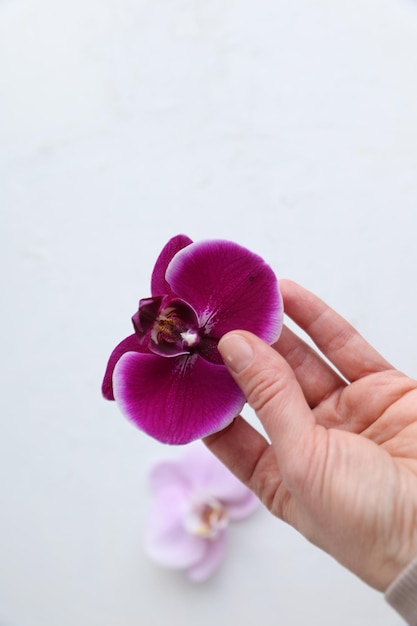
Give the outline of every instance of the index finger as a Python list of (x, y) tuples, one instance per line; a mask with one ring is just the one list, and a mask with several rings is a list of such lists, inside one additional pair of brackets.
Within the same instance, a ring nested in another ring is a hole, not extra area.
[(353, 326), (337, 313), (323, 301), (312, 293), (292, 281), (282, 280), (280, 284), (286, 314), (303, 330), (309, 335), (319, 349), (348, 381), (353, 381), (372, 373), (393, 369), (392, 365), (367, 343), (363, 337), (355, 330)]
[(302, 389), (309, 406), (313, 408), (320, 404), (322, 400), (338, 389), (344, 388), (347, 384), (346, 380), (338, 373), (320, 356), (318, 352), (304, 341), (295, 333), (286, 326), (284, 326), (279, 339), (273, 346), (285, 359), (291, 367)]

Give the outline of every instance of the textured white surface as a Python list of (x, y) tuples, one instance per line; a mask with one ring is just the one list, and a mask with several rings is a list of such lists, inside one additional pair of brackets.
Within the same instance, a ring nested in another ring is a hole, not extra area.
[(141, 535), (148, 502), (146, 471), (152, 460), (180, 452), (152, 442), (123, 420), (114, 404), (102, 401), (99, 390), (105, 361), (116, 342), (130, 332), (129, 318), (139, 298), (149, 295), (148, 280), (155, 256), (169, 237), (182, 231), (194, 238), (225, 237), (246, 245), (269, 261), (280, 276), (292, 277), (318, 293), (348, 318), (398, 367), (417, 377), (416, 289), (417, 247), (417, 3), (412, 0), (258, 0), (71, 0), (0, 0), (0, 176), (2, 316), (2, 434), (0, 440), (0, 626), (153, 626), (195, 624), (287, 625), (394, 626), (401, 623), (382, 598), (264, 511), (233, 529), (229, 556), (218, 576), (205, 585), (193, 587), (180, 576), (159, 569), (144, 557)]

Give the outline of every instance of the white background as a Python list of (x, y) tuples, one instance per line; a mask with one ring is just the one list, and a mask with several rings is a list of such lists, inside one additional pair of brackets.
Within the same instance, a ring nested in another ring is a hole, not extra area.
[(213, 237), (233, 239), (265, 257), (279, 276), (290, 277), (311, 288), (349, 319), (397, 367), (417, 377), (417, 243), (417, 2), (410, 0), (111, 0), (0, 0), (0, 47), (1, 383), (2, 399), (0, 451), (0, 626), (128, 626), (239, 625), (395, 626), (402, 622), (377, 594), (264, 510), (231, 529), (229, 554), (219, 573), (205, 585), (190, 585), (182, 575), (157, 568), (143, 553), (142, 531), (149, 500), (146, 473), (152, 461), (181, 453), (148, 439), (122, 418), (114, 404), (100, 399), (100, 383), (107, 358), (114, 345), (130, 332), (130, 318), (140, 297), (149, 296), (149, 277), (157, 254), (170, 237), (182, 231), (196, 240)]

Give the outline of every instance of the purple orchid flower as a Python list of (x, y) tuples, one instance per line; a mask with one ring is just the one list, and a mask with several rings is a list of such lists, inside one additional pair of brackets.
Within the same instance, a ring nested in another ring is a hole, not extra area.
[(179, 460), (161, 462), (154, 467), (150, 474), (150, 483), (154, 494), (145, 529), (145, 547), (149, 556), (159, 564), (169, 568), (184, 570), (190, 579), (197, 582), (205, 580), (217, 569), (225, 555), (227, 544), (227, 528), (230, 522), (243, 519), (253, 513), (258, 507), (260, 503), (256, 496), (236, 478), (230, 472), (203, 444), (198, 443), (191, 446)]
[(138, 311), (131, 317), (135, 332), (120, 343), (110, 356), (103, 382), (102, 390), (105, 398), (116, 401), (123, 414), (143, 431), (161, 442), (173, 444), (184, 444), (222, 429), (229, 424), (241, 410), (245, 402), (244, 396), (228, 372), (217, 349), (218, 342), (222, 335), (235, 328), (251, 331), (270, 344), (278, 338), (282, 326), (283, 306), (276, 278), (270, 267), (258, 256), (237, 244), (222, 240), (211, 240), (194, 243), (185, 235), (178, 235), (168, 242), (157, 259), (151, 278), (151, 297), (140, 300)]

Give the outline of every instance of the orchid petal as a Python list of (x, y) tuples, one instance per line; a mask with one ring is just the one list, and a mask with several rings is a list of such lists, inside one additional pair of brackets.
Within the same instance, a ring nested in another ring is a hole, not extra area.
[(221, 482), (221, 478), (227, 477), (232, 474), (202, 442), (197, 442), (187, 447), (184, 453), (180, 458), (176, 460), (176, 474), (182, 482), (187, 481), (191, 489), (195, 489), (209, 493), (213, 496), (218, 497), (216, 490), (210, 491), (210, 489), (213, 485), (213, 473), (221, 476), (219, 482)]
[(181, 459), (177, 462), (183, 473), (194, 487), (202, 489), (228, 505), (231, 502), (237, 502), (245, 498), (248, 492), (251, 493), (249, 489), (206, 448), (204, 444), (198, 443), (188, 449)]
[(206, 540), (205, 543), (206, 551), (204, 557), (187, 569), (187, 576), (194, 582), (201, 582), (209, 578), (219, 566), (224, 557), (227, 546), (227, 536), (225, 531), (220, 532), (214, 540)]
[(149, 472), (150, 487), (156, 492), (170, 484), (183, 484), (190, 491), (204, 492), (225, 502), (229, 500), (238, 500), (244, 496), (248, 490), (203, 443), (196, 442), (188, 446), (180, 458), (173, 460), (167, 460), (156, 463)]
[(189, 447), (185, 454), (175, 463), (176, 469), (167, 467), (161, 472), (160, 479), (167, 481), (169, 470), (175, 477), (175, 482), (189, 483), (194, 491), (213, 496), (225, 505), (232, 520), (238, 520), (247, 517), (259, 507), (260, 502), (253, 492), (238, 479), (200, 442)]
[[(183, 471), (182, 464), (175, 460), (169, 460), (165, 461), (159, 462), (150, 469), (148, 477), (151, 489), (156, 493), (172, 485), (176, 485), (181, 484), (189, 490), (190, 486), (190, 481), (186, 471)], [(189, 466), (188, 472), (193, 471), (193, 466)]]
[(165, 278), (166, 270), (171, 260), (180, 250), (193, 243), (191, 239), (185, 235), (180, 234), (170, 239), (159, 255), (153, 270), (151, 281), (151, 292), (153, 296), (158, 296), (172, 293), (171, 289)]
[(151, 329), (154, 324), (160, 310), (163, 297), (159, 296), (160, 297), (146, 298), (139, 300), (139, 307), (137, 312), (132, 317), (132, 322), (135, 329), (135, 332), (139, 340), (142, 340)]
[(222, 429), (229, 424), (240, 411), (245, 401), (243, 394), (230, 375), (225, 367), (213, 364), (201, 358), (196, 354), (173, 358), (164, 358), (151, 354), (141, 354), (137, 352), (130, 352), (123, 355), (116, 365), (113, 376), (114, 395), (121, 411), (142, 430), (159, 441), (172, 444), (184, 444)]
[(204, 444), (198, 442), (188, 447), (180, 459), (160, 462), (153, 467), (148, 475), (151, 487), (156, 494), (172, 485), (180, 485), (190, 493), (204, 495), (215, 498), (223, 503), (227, 508), (230, 519), (235, 520), (243, 519), (251, 514), (260, 506), (260, 502), (253, 492), (239, 480), (208, 450)]
[(234, 501), (230, 500), (227, 503), (227, 508), (230, 520), (235, 521), (241, 520), (249, 516), (255, 512), (259, 507), (260, 509), (261, 502), (253, 492), (248, 489), (247, 488), (247, 493), (243, 497), (238, 500)]
[(178, 486), (166, 489), (155, 498), (149, 512), (145, 533), (145, 548), (149, 556), (160, 564), (168, 567), (182, 569), (187, 568), (204, 558), (206, 547), (203, 539), (188, 533), (185, 529), (183, 522), (184, 509), (186, 505), (186, 493)]
[(140, 345), (137, 336), (134, 334), (129, 336), (119, 343), (113, 351), (108, 361), (102, 385), (102, 393), (105, 399), (110, 400), (114, 400), (113, 385), (112, 380), (114, 368), (121, 356), (127, 352), (149, 352), (148, 347)]
[(190, 304), (196, 311), (200, 319), (200, 323), (212, 337), (219, 338), (228, 331), (235, 329), (249, 330), (270, 344), (278, 338), (282, 324), (283, 308), (276, 278), (272, 270), (261, 257), (232, 242), (220, 240), (210, 240), (191, 244), (179, 251), (172, 259), (167, 268), (166, 279), (175, 294)]

